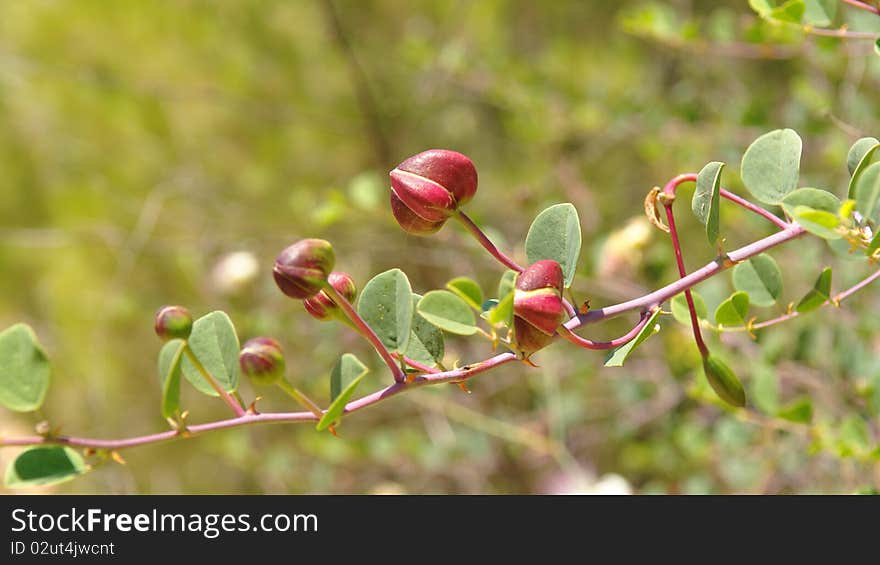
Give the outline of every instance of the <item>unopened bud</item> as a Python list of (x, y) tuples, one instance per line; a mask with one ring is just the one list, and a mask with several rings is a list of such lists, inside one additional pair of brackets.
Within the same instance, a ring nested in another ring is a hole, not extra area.
[(392, 211), (398, 222), (405, 231), (418, 235), (424, 235), (436, 232), (451, 215), (455, 214), (459, 207), (473, 198), (477, 188), (477, 173), (474, 164), (467, 156), (454, 151), (438, 149), (433, 149), (415, 155), (402, 162), (390, 173), (391, 181), (391, 199)]
[(242, 373), (252, 380), (254, 384), (261, 386), (275, 384), (285, 376), (285, 360), (279, 343), (274, 339), (267, 337), (257, 337), (247, 341), (242, 348), (239, 357), (239, 363)]
[(730, 368), (722, 360), (711, 354), (709, 354), (703, 358), (703, 365), (705, 374), (709, 383), (718, 396), (723, 400), (729, 404), (737, 407), (741, 407), (745, 406), (746, 400), (745, 393), (742, 384)]
[(559, 326), (563, 322), (566, 312), (562, 297), (563, 275), (560, 265), (553, 260), (542, 260), (534, 263), (524, 270), (517, 278), (514, 296), (514, 333), (518, 349), (524, 354), (529, 354), (549, 344)]
[(305, 299), (315, 295), (320, 291), (335, 263), (335, 254), (330, 243), (321, 239), (304, 239), (288, 247), (280, 253), (276, 260), (273, 271), (275, 282), (284, 294), (294, 299)]
[(166, 341), (174, 339), (187, 339), (191, 333), (193, 322), (190, 312), (184, 306), (164, 306), (156, 313), (155, 320), (155, 331), (158, 336)]
[[(313, 296), (303, 301), (304, 306), (308, 313), (320, 321), (326, 321), (344, 315), (341, 309), (329, 295), (323, 290)], [(328, 283), (349, 302), (353, 302), (357, 294), (357, 288), (351, 276), (343, 272), (332, 272), (328, 278)]]

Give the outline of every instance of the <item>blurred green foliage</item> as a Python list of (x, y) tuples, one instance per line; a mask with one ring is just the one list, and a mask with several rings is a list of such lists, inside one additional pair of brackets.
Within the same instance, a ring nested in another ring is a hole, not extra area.
[[(421, 294), (463, 274), (494, 290), (502, 270), (455, 225), (425, 239), (400, 232), (387, 208), (387, 171), (411, 154), (436, 146), (471, 155), (480, 171), (480, 190), (467, 210), (501, 246), (523, 261), (525, 230), (547, 204), (569, 201), (578, 207), (585, 240), (573, 293), (597, 307), (636, 296), (677, 278), (667, 236), (641, 224), (642, 200), (650, 187), (715, 160), (727, 162), (723, 185), (743, 194), (738, 164), (747, 144), (763, 132), (784, 127), (796, 129), (805, 142), (800, 184), (847, 193), (846, 152), (856, 137), (880, 134), (880, 61), (871, 42), (814, 37), (761, 21), (744, 1), (598, 2), (334, 0), (293, 2), (266, 0), (148, 2), (42, 1), (0, 4), (0, 328), (22, 320), (33, 325), (53, 360), (54, 380), (41, 415), (0, 414), (0, 435), (25, 435), (44, 417), (71, 435), (118, 437), (163, 430), (156, 361), (161, 344), (152, 334), (152, 315), (162, 304), (183, 303), (197, 316), (219, 308), (230, 313), (243, 341), (258, 334), (276, 336), (287, 353), (289, 379), (325, 405), (329, 402), (329, 371), (341, 352), (354, 352), (373, 368), (358, 390), (376, 389), (391, 379), (366, 344), (341, 324), (319, 324), (275, 288), (269, 272), (277, 251), (303, 236), (332, 240), (339, 262), (361, 285), (377, 272), (400, 266)], [(709, 336), (745, 382), (751, 407), (734, 413), (713, 402), (687, 328), (665, 317), (661, 333), (645, 343), (622, 368), (602, 368), (604, 356), (557, 343), (534, 357), (541, 369), (508, 366), (472, 381), (470, 396), (453, 386), (417, 390), (344, 420), (338, 440), (309, 426), (260, 426), (126, 451), (127, 466), (109, 465), (56, 489), (63, 492), (131, 493), (286, 492), (528, 493), (601, 491), (602, 475), (620, 474), (634, 492), (854, 492), (880, 488), (877, 444), (880, 407), (880, 298), (873, 287), (843, 304), (760, 332), (755, 342), (745, 334)], [(834, 265), (836, 291), (862, 278), (870, 267), (834, 253), (818, 238), (805, 238), (773, 252), (785, 276), (782, 303), (801, 299), (825, 265)], [(769, 223), (722, 204), (721, 233), (731, 248), (771, 233)], [(687, 265), (694, 269), (715, 255), (685, 204), (680, 210)], [(186, 389), (181, 400), (195, 422), (227, 416), (223, 404)], [(447, 358), (467, 363), (490, 353), (485, 342), (456, 337), (447, 343)], [(863, 31), (880, 31), (880, 18), (841, 5), (835, 21)], [(730, 277), (725, 275), (699, 286), (710, 312), (730, 294)], [(244, 398), (264, 393), (263, 410), (293, 408), (283, 395), (243, 384)], [(585, 331), (595, 339), (619, 335), (627, 319)], [(785, 308), (759, 309), (765, 319)]]

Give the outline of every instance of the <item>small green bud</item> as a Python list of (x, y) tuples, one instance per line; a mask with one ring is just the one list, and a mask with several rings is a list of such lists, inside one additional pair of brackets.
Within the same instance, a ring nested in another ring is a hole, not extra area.
[(719, 358), (709, 353), (703, 360), (703, 365), (705, 374), (709, 383), (718, 396), (727, 403), (737, 407), (741, 407), (745, 406), (746, 400), (744, 389), (740, 381), (729, 367)]
[(193, 320), (189, 310), (182, 306), (164, 306), (157, 311), (155, 318), (155, 331), (158, 336), (166, 341), (174, 339), (187, 339), (191, 332), (193, 324)]
[[(340, 308), (326, 292), (323, 290), (302, 302), (307, 312), (315, 318), (321, 321), (327, 321), (336, 317), (345, 316)], [(355, 299), (357, 294), (357, 288), (351, 276), (343, 272), (332, 272), (328, 278), (328, 283), (347, 300), (352, 303)]]
[(242, 373), (252, 380), (254, 384), (260, 386), (276, 384), (284, 377), (286, 364), (280, 345), (276, 340), (268, 337), (257, 337), (247, 341), (242, 348), (239, 357), (239, 363)]
[(335, 254), (330, 243), (321, 239), (304, 239), (288, 247), (279, 254), (274, 265), (273, 274), (276, 284), (285, 295), (297, 299), (305, 299), (315, 295), (320, 291), (335, 263)]

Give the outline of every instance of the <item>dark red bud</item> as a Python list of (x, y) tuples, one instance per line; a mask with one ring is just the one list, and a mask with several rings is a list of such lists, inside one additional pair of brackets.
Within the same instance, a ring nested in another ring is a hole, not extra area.
[(305, 299), (315, 295), (320, 291), (333, 268), (335, 261), (335, 254), (330, 243), (321, 239), (304, 239), (288, 247), (279, 254), (274, 265), (273, 274), (276, 283), (283, 293), (292, 298), (299, 299)]
[(514, 333), (517, 346), (522, 353), (528, 355), (550, 343), (556, 330), (563, 321), (566, 314), (562, 297), (563, 275), (561, 268), (557, 262), (550, 260), (544, 260), (535, 262), (518, 275), (514, 296)]
[(434, 222), (430, 222), (420, 217), (410, 210), (397, 196), (392, 189), (390, 197), (392, 211), (395, 218), (405, 232), (415, 235), (429, 235), (435, 233), (444, 225), (445, 221)]
[[(327, 321), (339, 316), (344, 315), (342, 311), (328, 294), (323, 290), (310, 298), (303, 300), (304, 306), (308, 313), (320, 321)], [(347, 300), (352, 303), (355, 299), (357, 294), (357, 288), (351, 276), (343, 272), (334, 272), (329, 275), (328, 280), (329, 284)]]
[[(459, 207), (473, 198), (477, 188), (477, 172), (472, 161), (463, 154), (451, 150), (433, 149), (417, 154), (400, 163), (391, 173), (392, 209), (397, 220), (406, 231), (421, 235), (437, 231), (446, 219), (455, 213)], [(401, 209), (404, 208), (422, 222), (416, 220)]]
[(193, 322), (191, 314), (185, 307), (179, 306), (164, 306), (156, 313), (155, 320), (155, 331), (158, 336), (164, 340), (179, 339), (187, 339), (191, 333)]
[(280, 344), (274, 339), (267, 337), (258, 337), (247, 341), (242, 348), (239, 357), (239, 364), (242, 372), (256, 384), (261, 386), (275, 384), (283, 378), (285, 373), (285, 361)]

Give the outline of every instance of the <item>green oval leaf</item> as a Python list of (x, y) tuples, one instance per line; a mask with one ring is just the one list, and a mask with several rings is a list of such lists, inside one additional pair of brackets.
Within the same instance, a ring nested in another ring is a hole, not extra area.
[(757, 306), (770, 306), (774, 304), (782, 292), (782, 274), (777, 264), (773, 258), (765, 253), (763, 253), (735, 266), (732, 274), (734, 286), (737, 290), (748, 293), (751, 303)]
[(630, 354), (649, 337), (660, 331), (660, 324), (655, 321), (662, 310), (656, 309), (651, 315), (648, 321), (636, 337), (629, 342), (619, 347), (609, 354), (604, 363), (604, 367), (617, 367), (622, 366)]
[(5, 486), (9, 488), (22, 488), (34, 486), (55, 484), (69, 480), (88, 471), (89, 467), (78, 453), (69, 447), (57, 446), (40, 446), (27, 449), (19, 454), (15, 460), (7, 467), (5, 477)]
[(344, 389), (348, 385), (357, 378), (367, 373), (368, 369), (354, 354), (344, 353), (337, 361), (331, 370), (330, 381), (330, 398), (332, 403), (337, 399)]
[(186, 344), (185, 340), (176, 339), (166, 342), (160, 351), (158, 361), (158, 369), (162, 391), (161, 414), (166, 418), (173, 418), (180, 409), (180, 392), (181, 364), (184, 354)]
[[(237, 389), (239, 382), (239, 356), (240, 344), (233, 324), (226, 312), (214, 311), (195, 321), (187, 343), (195, 356), (225, 391), (232, 392)], [(204, 378), (188, 358), (184, 357), (181, 363), (183, 375), (198, 391), (210, 396), (218, 396), (218, 394)]]
[(427, 321), (445, 331), (460, 335), (471, 335), (477, 331), (474, 313), (465, 301), (451, 292), (443, 290), (436, 290), (428, 292), (418, 303), (417, 311)]
[(859, 176), (856, 182), (855, 191), (856, 208), (865, 217), (872, 220), (876, 223), (880, 223), (880, 162), (869, 165)]
[(462, 276), (454, 279), (446, 283), (446, 288), (462, 299), (472, 308), (480, 312), (483, 302), (483, 293), (478, 283), (470, 278)]
[(552, 206), (542, 211), (533, 221), (526, 237), (525, 248), (529, 264), (541, 260), (556, 260), (560, 265), (564, 275), (564, 284), (566, 288), (570, 286), (575, 276), (582, 240), (580, 223), (577, 211), (571, 203), (565, 203)]
[(356, 388), (367, 372), (367, 368), (353, 354), (345, 354), (338, 360), (331, 373), (331, 395), (333, 387), (334, 374), (338, 374), (338, 383), (349, 382), (334, 398), (330, 406), (316, 425), (316, 431), (323, 431), (336, 422), (342, 415), (346, 405), (351, 398)]
[(856, 182), (863, 171), (868, 167), (874, 155), (880, 147), (880, 141), (872, 137), (867, 137), (857, 140), (850, 149), (847, 158), (847, 165), (850, 175), (850, 179), (848, 187), (848, 198), (855, 199)]
[(518, 273), (512, 270), (506, 270), (500, 279), (498, 287), (498, 299), (500, 300), (515, 290), (515, 284)]
[(712, 388), (721, 399), (732, 406), (741, 407), (745, 406), (746, 401), (745, 392), (742, 384), (736, 376), (732, 369), (718, 357), (712, 354), (710, 354), (703, 359), (703, 368), (708, 382)]
[(30, 326), (20, 323), (14, 325), (0, 333), (0, 403), (13, 411), (24, 412), (38, 409), (43, 403), (49, 386), (51, 369), (47, 356)]
[(748, 293), (739, 291), (734, 293), (719, 305), (715, 312), (715, 321), (720, 326), (743, 326), (747, 325), (748, 317), (748, 313), (750, 302)]
[[(676, 321), (687, 326), (691, 325), (690, 315), (685, 294), (681, 293), (672, 298), (670, 304), (673, 316)], [(708, 308), (702, 296), (696, 292), (692, 290), (691, 293), (698, 319), (703, 320), (707, 318), (708, 314)]]
[(813, 26), (817, 26), (821, 27), (828, 26), (833, 22), (837, 9), (837, 0), (804, 0), (805, 8), (803, 19), (804, 23)]
[(841, 207), (841, 202), (839, 198), (827, 190), (812, 188), (801, 188), (792, 192), (785, 197), (782, 202), (782, 206), (785, 211), (790, 214), (793, 209), (798, 206), (806, 206), (818, 210), (823, 210), (834, 214), (838, 213)]
[(840, 218), (835, 214), (822, 210), (818, 210), (805, 206), (796, 206), (791, 214), (794, 220), (810, 233), (827, 240), (832, 240), (839, 239), (843, 236), (838, 229), (841, 224)]
[(720, 184), (721, 172), (725, 164), (720, 162), (709, 162), (700, 172), (697, 177), (696, 188), (692, 201), (692, 210), (697, 218), (705, 227), (708, 240), (711, 245), (716, 245), (719, 233)]
[(409, 280), (400, 269), (391, 269), (374, 277), (365, 285), (358, 302), (358, 313), (375, 332), (389, 350), (401, 353), (406, 351), (411, 331), (413, 313), (412, 292)]
[(743, 156), (741, 167), (742, 180), (749, 192), (759, 200), (767, 204), (779, 204), (783, 198), (797, 187), (802, 146), (802, 140), (795, 131), (790, 129), (781, 129), (764, 134), (751, 144)]
[(795, 24), (801, 23), (805, 13), (805, 0), (788, 0), (771, 10), (769, 14), (769, 18), (780, 22)]
[(796, 308), (797, 312), (804, 313), (817, 309), (830, 299), (832, 276), (832, 268), (826, 267), (820, 274), (814, 284), (813, 288), (801, 299)]
[(419, 294), (413, 294), (413, 306), (414, 312), (412, 324), (412, 331), (405, 355), (415, 361), (432, 367), (442, 362), (445, 350), (444, 337), (441, 330), (423, 318), (415, 309), (416, 305), (421, 298)]

